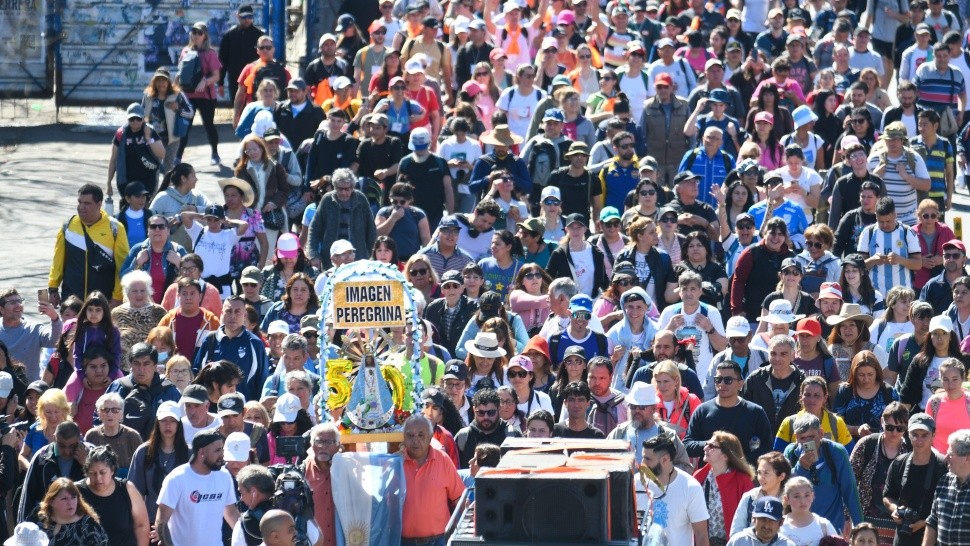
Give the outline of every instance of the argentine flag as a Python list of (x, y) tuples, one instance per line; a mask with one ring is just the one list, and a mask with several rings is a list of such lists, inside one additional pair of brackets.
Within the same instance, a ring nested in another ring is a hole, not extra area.
[(334, 455), (331, 468), (332, 490), (336, 509), (337, 541), (338, 546), (399, 546), (401, 538), (405, 483), (403, 467), (403, 458), (399, 455), (348, 452)]

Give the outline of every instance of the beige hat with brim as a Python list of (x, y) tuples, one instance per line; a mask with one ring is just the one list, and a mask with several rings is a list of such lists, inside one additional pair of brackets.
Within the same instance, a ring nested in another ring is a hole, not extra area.
[(225, 187), (234, 187), (240, 190), (243, 196), (243, 205), (246, 207), (251, 207), (255, 200), (255, 193), (251, 185), (244, 180), (237, 178), (227, 178), (218, 181), (220, 188), (224, 193)]
[(873, 316), (863, 313), (860, 305), (853, 303), (844, 303), (842, 306), (838, 315), (831, 316), (826, 318), (826, 322), (830, 325), (834, 326), (838, 325), (847, 320), (858, 320), (868, 325), (873, 322)]
[(491, 131), (486, 133), (478, 140), (482, 143), (509, 147), (515, 145), (523, 143), (523, 138), (512, 133), (508, 125), (502, 124), (497, 126)]

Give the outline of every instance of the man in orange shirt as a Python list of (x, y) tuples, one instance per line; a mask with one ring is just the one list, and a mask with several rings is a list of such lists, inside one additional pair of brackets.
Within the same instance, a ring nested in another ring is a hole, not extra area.
[(336, 546), (335, 509), (332, 491), (331, 471), (332, 457), (340, 451), (339, 432), (333, 423), (324, 423), (316, 426), (312, 429), (310, 435), (313, 454), (313, 458), (308, 458), (305, 464), (304, 475), (313, 493), (314, 519), (321, 532), (322, 544), (326, 546)]
[(434, 426), (432, 422), (421, 414), (414, 414), (404, 423), (404, 470), (407, 493), (403, 509), (403, 525), (401, 546), (445, 546), (444, 532), (452, 511), (464, 490), (464, 486), (452, 462), (446, 454), (439, 450), (431, 448)]

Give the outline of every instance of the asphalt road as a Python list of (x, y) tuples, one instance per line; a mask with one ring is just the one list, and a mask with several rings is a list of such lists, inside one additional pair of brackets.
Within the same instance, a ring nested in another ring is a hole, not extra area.
[[(104, 187), (110, 150), (110, 140), (115, 127), (120, 126), (124, 116), (120, 110), (116, 112), (76, 115), (71, 123), (0, 127), (0, 224), (6, 228), (0, 231), (0, 286), (16, 286), (28, 302), (27, 311), (35, 313), (37, 308), (33, 304), (37, 289), (46, 287), (56, 231), (74, 212), (76, 204), (76, 190), (82, 183), (94, 183)], [(217, 180), (232, 175), (228, 165), (238, 153), (238, 145), (228, 123), (219, 124), (221, 140), (219, 152), (225, 166), (210, 166), (208, 148), (203, 131), (194, 128), (184, 159), (195, 166), (199, 179), (198, 188), (207, 195), (221, 201)], [(954, 211), (947, 215), (947, 222), (953, 227), (955, 218), (961, 218), (966, 230), (970, 230), (970, 195), (964, 190), (956, 196)], [(967, 241), (967, 232), (962, 238)]]

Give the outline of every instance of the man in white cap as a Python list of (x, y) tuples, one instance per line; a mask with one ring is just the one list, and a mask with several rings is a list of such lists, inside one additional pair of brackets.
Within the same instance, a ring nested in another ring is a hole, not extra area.
[(221, 543), (221, 526), (215, 523), (224, 519), (230, 526), (234, 526), (239, 518), (232, 476), (224, 469), (224, 437), (216, 430), (200, 432), (192, 441), (192, 454), (190, 462), (176, 468), (164, 479), (158, 501), (159, 508), (156, 527), (161, 544), (168, 546), (208, 546)]
[(422, 20), (422, 25), (418, 34), (404, 43), (401, 50), (401, 60), (402, 64), (420, 54), (424, 54), (429, 60), (425, 67), (427, 75), (443, 83), (442, 102), (448, 102), (448, 95), (451, 91), (453, 71), (450, 51), (446, 51), (445, 45), (436, 39), (441, 23), (439, 18), (429, 15)]
[(342, 76), (352, 77), (351, 68), (345, 59), (337, 57), (337, 39), (335, 35), (327, 33), (322, 35), (318, 43), (319, 51), (319, 57), (309, 63), (304, 73), (304, 77), (314, 103), (320, 105), (326, 100), (333, 97), (332, 86), (337, 77)]
[(339, 239), (334, 241), (330, 248), (330, 259), (332, 266), (322, 272), (317, 278), (315, 282), (315, 289), (317, 294), (321, 294), (327, 279), (338, 266), (353, 263), (356, 259), (356, 250), (353, 244), (345, 239)]
[(687, 472), (693, 472), (693, 466), (690, 461), (683, 443), (672, 429), (664, 423), (656, 421), (655, 416), (656, 406), (659, 402), (655, 385), (639, 382), (634, 384), (624, 399), (628, 409), (628, 420), (616, 426), (606, 439), (616, 439), (628, 441), (635, 456), (638, 467), (642, 460), (642, 452), (640, 448), (645, 441), (661, 433), (665, 433), (673, 436), (676, 452), (673, 465)]
[(217, 414), (222, 423), (219, 429), (223, 436), (227, 437), (227, 453), (230, 446), (229, 438), (235, 433), (240, 433), (245, 435), (249, 443), (249, 448), (256, 449), (257, 461), (263, 464), (268, 464), (270, 457), (268, 444), (267, 431), (259, 424), (243, 420), (245, 398), (239, 393), (229, 393), (220, 397), (217, 406)]
[(225, 442), (224, 453), (226, 468), (235, 479), (241, 470), (248, 465), (250, 465), (253, 448), (249, 436), (242, 432), (233, 432), (227, 435), (223, 434), (226, 438)]
[(430, 230), (434, 232), (443, 215), (443, 210), (450, 214), (454, 212), (455, 199), (450, 170), (444, 158), (431, 152), (432, 136), (428, 128), (418, 127), (411, 132), (408, 147), (412, 152), (401, 159), (398, 168), (398, 181), (406, 181), (414, 187), (414, 205), (420, 208), (426, 213)]
[[(733, 360), (741, 366), (744, 377), (749, 377), (760, 368), (769, 362), (769, 355), (766, 350), (749, 346), (750, 324), (744, 316), (734, 316), (729, 319), (725, 328), (725, 336), (728, 341), (728, 347), (714, 356), (710, 366), (715, 370), (718, 364), (726, 360)], [(716, 395), (716, 390), (713, 381), (713, 376), (709, 376), (704, 388), (704, 400), (713, 399)]]

